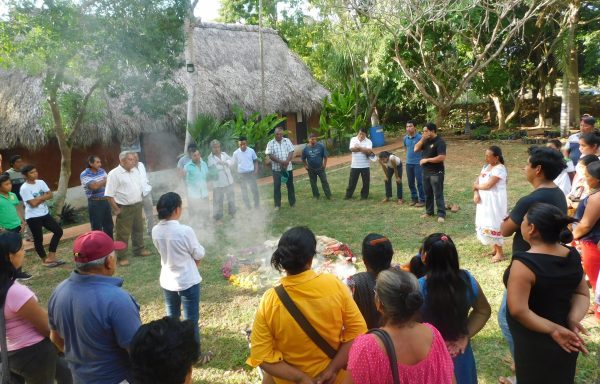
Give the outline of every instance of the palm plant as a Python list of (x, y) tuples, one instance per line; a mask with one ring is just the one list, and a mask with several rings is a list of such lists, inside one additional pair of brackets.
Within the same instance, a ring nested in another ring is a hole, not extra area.
[(188, 127), (188, 131), (194, 140), (202, 155), (206, 157), (210, 152), (210, 142), (215, 139), (220, 142), (222, 151), (227, 152), (231, 155), (231, 151), (235, 149), (236, 136), (230, 124), (221, 122), (221, 121), (209, 115), (199, 114), (193, 122)]

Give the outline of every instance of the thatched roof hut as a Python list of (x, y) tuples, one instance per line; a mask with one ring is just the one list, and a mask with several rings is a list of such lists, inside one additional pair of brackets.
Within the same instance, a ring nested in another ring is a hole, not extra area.
[[(261, 67), (259, 41), (259, 30), (257, 26), (209, 23), (198, 22), (194, 31), (193, 61), (196, 71), (191, 77), (197, 79), (196, 95), (195, 99), (197, 112), (209, 115), (221, 119), (231, 116), (231, 108), (237, 104), (247, 113), (260, 112), (262, 92), (261, 87)], [(321, 110), (322, 100), (330, 94), (313, 78), (308, 68), (298, 56), (292, 52), (275, 30), (266, 28), (263, 32), (265, 83), (265, 112), (283, 114), (292, 113), (303, 113), (306, 117)], [(180, 81), (189, 82), (188, 74), (182, 74)]]
[[(6, 70), (0, 69), (0, 149), (4, 149), (19, 146), (33, 150), (41, 148), (48, 143), (50, 135), (45, 134), (42, 121), (47, 104), (41, 77), (31, 76), (17, 70)], [(101, 100), (102, 107), (94, 112), (95, 117), (84, 121), (83, 128), (72, 138), (78, 147), (87, 147), (95, 143), (109, 144), (113, 139), (126, 143), (136, 139), (141, 132), (177, 131), (181, 133), (185, 124), (185, 104), (176, 108), (167, 116), (161, 118), (151, 117), (134, 109), (132, 113), (127, 113), (126, 102), (128, 95), (123, 95), (119, 98), (110, 98), (104, 90), (97, 90), (95, 96)], [(86, 90), (85, 79), (79, 87), (80, 92)]]

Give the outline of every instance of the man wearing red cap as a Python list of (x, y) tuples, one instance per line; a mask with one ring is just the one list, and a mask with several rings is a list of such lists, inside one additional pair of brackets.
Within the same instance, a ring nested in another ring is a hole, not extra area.
[(73, 376), (73, 383), (90, 384), (119, 383), (125, 380), (132, 382), (131, 369), (128, 350), (131, 341), (141, 324), (139, 313), (139, 306), (131, 295), (121, 288), (124, 279), (112, 277), (116, 269), (116, 261), (115, 250), (123, 250), (127, 246), (124, 242), (114, 241), (102, 231), (91, 231), (80, 236), (75, 241), (73, 247), (76, 270), (54, 290), (48, 304), (48, 312), (51, 331), (50, 338), (59, 349), (64, 352)]

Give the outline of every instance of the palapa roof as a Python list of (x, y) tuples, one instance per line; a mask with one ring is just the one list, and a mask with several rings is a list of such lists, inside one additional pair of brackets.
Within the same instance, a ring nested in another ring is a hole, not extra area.
[[(19, 70), (4, 70), (0, 68), (0, 148), (9, 148), (17, 146), (22, 146), (31, 149), (37, 149), (45, 145), (53, 135), (45, 134), (42, 120), (47, 103), (41, 77), (31, 76)], [(181, 131), (185, 125), (185, 104), (174, 109), (169, 116), (161, 118), (150, 117), (136, 110), (131, 113), (125, 113), (126, 99), (128, 95), (123, 95), (119, 98), (110, 98), (103, 89), (98, 89), (94, 95), (101, 98), (105, 107), (94, 113), (101, 113), (100, 117), (84, 121), (82, 129), (71, 139), (80, 147), (87, 147), (97, 142), (110, 143), (114, 137), (121, 142), (126, 143), (131, 142), (142, 132), (165, 131), (163, 130)], [(83, 80), (80, 86), (81, 90), (85, 90), (88, 81)]]
[[(179, 80), (189, 86), (190, 77), (197, 80), (196, 95), (195, 99), (197, 111), (221, 119), (230, 117), (232, 107), (237, 104), (248, 114), (260, 112), (262, 92), (261, 87), (261, 73), (259, 39), (259, 26), (209, 23), (197, 22), (194, 31), (193, 61), (196, 72), (191, 75), (181, 71)], [(265, 72), (265, 113), (303, 112), (307, 114), (321, 109), (323, 99), (330, 93), (314, 79), (309, 69), (299, 57), (291, 51), (275, 30), (263, 28), (263, 41)]]

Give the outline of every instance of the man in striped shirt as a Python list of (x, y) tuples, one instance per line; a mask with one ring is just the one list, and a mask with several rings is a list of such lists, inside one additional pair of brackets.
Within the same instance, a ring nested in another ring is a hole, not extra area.
[(113, 238), (113, 227), (114, 229), (110, 204), (104, 194), (107, 178), (107, 174), (101, 166), (101, 159), (97, 156), (93, 155), (88, 158), (88, 166), (80, 175), (81, 184), (86, 194), (88, 201), (88, 211), (92, 230), (97, 230), (105, 232), (109, 237)]

